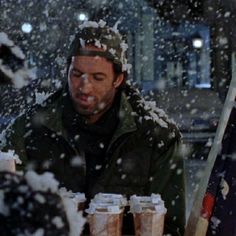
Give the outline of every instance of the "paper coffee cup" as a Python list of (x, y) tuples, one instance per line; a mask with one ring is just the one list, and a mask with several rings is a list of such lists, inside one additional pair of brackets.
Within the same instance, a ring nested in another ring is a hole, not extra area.
[(164, 221), (165, 215), (156, 213), (157, 212), (144, 212), (140, 213), (133, 213), (135, 230), (135, 235), (138, 236), (161, 236), (163, 235), (164, 225)]
[(160, 195), (156, 194), (153, 194), (149, 197), (145, 196), (141, 197), (139, 197), (135, 195), (131, 196), (130, 203), (130, 209), (133, 214), (135, 231), (135, 235), (138, 236), (161, 236), (163, 235), (164, 227), (164, 222), (166, 211), (167, 211), (165, 207), (164, 208), (164, 203), (161, 199)]
[(118, 205), (112, 205), (105, 203), (99, 203), (91, 202), (88, 209), (86, 211), (88, 214), (88, 220), (90, 231), (90, 235), (93, 236), (121, 236), (122, 234), (122, 230), (123, 212), (123, 208)]
[(6, 171), (15, 172), (16, 170), (16, 163), (21, 164), (21, 161), (20, 161), (18, 156), (13, 152), (15, 151), (9, 150), (8, 152), (4, 152), (0, 151), (0, 171)]

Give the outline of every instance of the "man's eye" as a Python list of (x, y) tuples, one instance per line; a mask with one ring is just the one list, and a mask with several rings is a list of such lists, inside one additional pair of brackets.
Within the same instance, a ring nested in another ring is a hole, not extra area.
[(81, 77), (82, 75), (83, 74), (76, 71), (72, 71), (72, 75), (75, 77)]
[(98, 76), (95, 75), (94, 78), (96, 81), (103, 81), (104, 79), (104, 77)]

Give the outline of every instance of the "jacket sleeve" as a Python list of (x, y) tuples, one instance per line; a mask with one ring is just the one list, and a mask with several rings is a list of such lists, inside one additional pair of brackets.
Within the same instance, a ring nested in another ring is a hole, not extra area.
[(154, 148), (153, 156), (150, 167), (150, 178), (149, 193), (160, 193), (163, 200), (167, 209), (167, 213), (165, 219), (165, 234), (171, 234), (172, 236), (179, 235), (184, 235), (185, 215), (185, 193), (184, 170), (184, 164), (180, 149), (181, 145), (179, 140), (173, 142), (165, 148), (161, 154), (158, 150), (158, 147)]
[(25, 138), (27, 134), (26, 132), (25, 125), (26, 127), (25, 121), (26, 123), (24, 116), (20, 116), (13, 122), (2, 132), (1, 137), (2, 135), (0, 142), (0, 150), (4, 152), (6, 152), (9, 150), (13, 150), (18, 157), (19, 157), (22, 162), (22, 164), (16, 169), (23, 169), (26, 163), (27, 158), (25, 146)]

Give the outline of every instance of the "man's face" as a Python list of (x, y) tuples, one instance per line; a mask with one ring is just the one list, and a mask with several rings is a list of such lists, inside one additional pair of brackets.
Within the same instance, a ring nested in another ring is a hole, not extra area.
[[(113, 63), (109, 61), (105, 58), (96, 56), (73, 56), (69, 69), (68, 76), (68, 82), (70, 94), (75, 108), (78, 113), (87, 117), (89, 122), (93, 123), (97, 121), (100, 117), (111, 105), (113, 101), (116, 92), (116, 88), (120, 85), (123, 79), (123, 75), (118, 76), (116, 79), (113, 67)], [(93, 48), (94, 51), (99, 49)]]

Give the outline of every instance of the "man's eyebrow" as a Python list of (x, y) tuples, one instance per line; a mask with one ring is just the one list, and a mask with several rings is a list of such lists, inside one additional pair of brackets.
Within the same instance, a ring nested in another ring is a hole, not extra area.
[(106, 76), (106, 74), (102, 72), (96, 72), (91, 74), (96, 75)]
[[(90, 73), (94, 75), (106, 76), (106, 74), (102, 72), (93, 72), (95, 73)], [(72, 70), (79, 73), (84, 74), (86, 73), (84, 72), (83, 72), (77, 68), (75, 67), (73, 67)]]
[(78, 69), (74, 67), (72, 67), (72, 70), (79, 73), (84, 73)]

